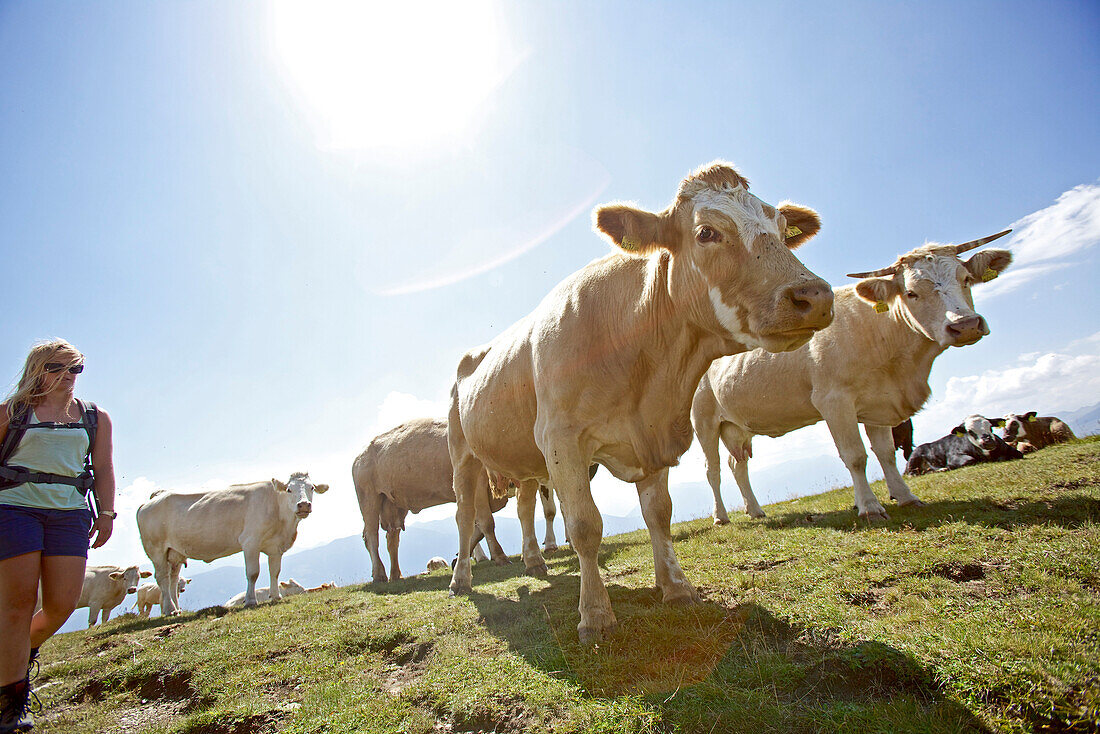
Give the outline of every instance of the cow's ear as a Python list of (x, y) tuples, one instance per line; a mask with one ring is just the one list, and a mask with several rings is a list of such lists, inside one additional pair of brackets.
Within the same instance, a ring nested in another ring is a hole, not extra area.
[(1006, 420), (1003, 418), (991, 419), (991, 426), (998, 428), (1004, 428), (1006, 425)]
[(667, 213), (655, 214), (626, 203), (614, 203), (597, 207), (593, 212), (594, 228), (607, 237), (617, 246), (628, 253), (647, 255), (660, 247), (674, 252), (678, 247), (671, 215)]
[(813, 210), (784, 200), (779, 204), (778, 209), (786, 219), (786, 230), (783, 234), (787, 247), (793, 250), (797, 248), (814, 236), (820, 231), (821, 223), (819, 215)]
[(951, 434), (958, 437), (966, 437), (966, 430), (963, 425), (959, 425), (952, 429)]
[(978, 252), (965, 262), (965, 266), (973, 278), (980, 282), (993, 280), (1008, 267), (1012, 260), (1012, 254), (1009, 250), (997, 249), (991, 249)]
[(109, 578), (116, 581), (120, 579), (124, 576), (123, 572), (116, 572), (118, 571), (109, 573)]
[(271, 482), (275, 490), (279, 492), (288, 492), (288, 485), (283, 483), (277, 479), (272, 478)]
[(152, 576), (152, 572), (146, 571), (141, 571), (140, 573), (140, 577), (143, 578), (148, 578)]
[(1026, 413), (1024, 417), (1029, 422), (1035, 422), (1037, 419), (1037, 411), (1031, 411)]
[(328, 491), (330, 485), (324, 484), (318, 484), (314, 486), (314, 492), (323, 494)]
[(868, 278), (860, 281), (855, 285), (856, 294), (862, 299), (874, 304), (885, 303), (900, 294), (900, 289), (893, 277), (887, 278)]

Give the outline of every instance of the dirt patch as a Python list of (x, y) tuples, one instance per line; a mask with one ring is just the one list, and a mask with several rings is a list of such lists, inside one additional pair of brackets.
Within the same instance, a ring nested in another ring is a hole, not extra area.
[(185, 730), (185, 734), (273, 734), (279, 730), (280, 724), (286, 713), (279, 710), (272, 710), (266, 712), (241, 716), (225, 716), (190, 727)]
[(380, 674), (382, 690), (392, 695), (398, 695), (421, 678), (427, 666), (425, 661), (433, 649), (433, 645), (428, 642), (411, 642), (384, 654), (389, 661)]
[(155, 728), (167, 731), (177, 718), (185, 713), (186, 703), (179, 701), (165, 701), (149, 705), (131, 708), (122, 710), (116, 723), (117, 731), (124, 733), (133, 732)]
[(864, 591), (852, 594), (847, 597), (848, 602), (854, 606), (864, 607), (874, 611), (881, 611), (886, 608), (885, 597), (887, 593), (887, 589), (879, 587), (877, 588), (873, 587)]
[(1048, 486), (1052, 489), (1065, 490), (1073, 490), (1100, 485), (1098, 481), (1086, 478), (1053, 483)]
[(781, 559), (763, 560), (748, 563), (736, 564), (732, 564), (733, 568), (740, 571), (763, 572), (784, 564), (792, 560), (792, 558)]
[(481, 702), (475, 710), (456, 712), (446, 710), (426, 699), (413, 702), (429, 708), (438, 720), (433, 730), (439, 732), (462, 732), (466, 734), (508, 734), (514, 732), (525, 732), (534, 728), (536, 719), (532, 713), (521, 700), (513, 699), (500, 698)]
[(924, 572), (917, 574), (921, 577), (937, 576), (960, 583), (984, 579), (986, 575), (985, 569), (981, 563), (972, 562), (963, 564), (959, 563), (939, 564)]
[(151, 636), (158, 638), (167, 638), (177, 630), (183, 627), (183, 622), (166, 626), (159, 629)]

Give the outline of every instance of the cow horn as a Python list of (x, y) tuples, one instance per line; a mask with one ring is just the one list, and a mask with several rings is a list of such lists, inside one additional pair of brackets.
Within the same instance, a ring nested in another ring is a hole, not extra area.
[(1009, 229), (996, 234), (961, 244), (956, 246), (956, 253), (957, 255), (986, 244), (1008, 234), (1013, 230)]
[(891, 266), (889, 267), (873, 271), (858, 273), (852, 273), (847, 275), (847, 277), (858, 278), (876, 277), (895, 274), (896, 270), (896, 266)]

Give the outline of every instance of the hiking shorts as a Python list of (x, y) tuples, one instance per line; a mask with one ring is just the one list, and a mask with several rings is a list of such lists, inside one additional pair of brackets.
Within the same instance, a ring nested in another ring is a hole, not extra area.
[(92, 515), (89, 509), (62, 510), (34, 508), (6, 505), (0, 505), (0, 561), (23, 554), (40, 551), (43, 556), (79, 556), (87, 558), (89, 547), (89, 533), (92, 523)]

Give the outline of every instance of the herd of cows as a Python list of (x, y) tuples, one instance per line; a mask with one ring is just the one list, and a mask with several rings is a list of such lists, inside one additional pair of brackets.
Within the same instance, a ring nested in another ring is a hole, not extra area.
[[(934, 359), (948, 348), (974, 344), (990, 331), (973, 306), (971, 287), (995, 278), (1011, 264), (1010, 251), (990, 248), (960, 257), (1008, 232), (959, 245), (925, 244), (899, 257), (887, 268), (852, 275), (858, 282), (833, 289), (796, 259), (792, 251), (819, 232), (820, 220), (813, 210), (787, 202), (772, 207), (749, 192), (749, 182), (729, 165), (717, 161), (684, 178), (670, 206), (656, 213), (619, 202), (595, 210), (594, 226), (619, 249), (564, 279), (532, 312), (485, 345), (468, 351), (458, 364), (448, 417), (409, 421), (374, 438), (353, 463), (352, 472), (374, 582), (401, 578), (397, 549), (407, 513), (455, 501), (459, 541), (449, 589), (457, 595), (472, 590), (471, 555), (484, 537), (493, 561), (507, 559), (495, 535), (493, 514), (515, 495), (522, 532), (522, 558), (528, 574), (548, 573), (534, 530), (535, 498), (541, 495), (546, 522), (545, 551), (558, 547), (552, 529), (557, 494), (580, 569), (580, 641), (597, 641), (617, 624), (596, 560), (604, 528), (589, 485), (597, 466), (635, 486), (652, 543), (656, 581), (666, 603), (688, 603), (698, 596), (679, 565), (672, 542), (668, 472), (697, 436), (704, 452), (716, 523), (729, 522), (720, 491), (720, 440), (750, 516), (764, 516), (747, 478), (753, 435), (779, 436), (824, 419), (852, 479), (858, 516), (886, 518), (886, 510), (869, 487), (860, 423), (883, 472), (890, 497), (900, 505), (921, 505), (896, 468), (896, 435), (931, 395), (928, 379)], [(228, 603), (250, 605), (303, 590), (279, 584), (281, 558), (295, 540), (298, 521), (311, 514), (313, 495), (329, 489), (298, 472), (285, 483), (276, 479), (200, 493), (157, 492), (137, 510), (137, 525), (157, 581), (138, 602), (159, 603), (163, 614), (176, 614), (186, 581), (179, 576), (188, 557), (208, 561), (243, 551), (248, 588)], [(972, 415), (942, 439), (907, 450), (906, 474), (952, 469), (980, 461), (1010, 459), (1074, 435), (1063, 422), (1029, 413), (992, 420)], [(137, 566), (102, 573), (91, 567), (88, 582), (114, 591), (88, 595), (91, 620), (139, 589)], [(268, 556), (270, 586), (256, 590), (260, 552)], [(385, 529), (390, 562), (388, 577), (379, 550), (379, 528)]]

